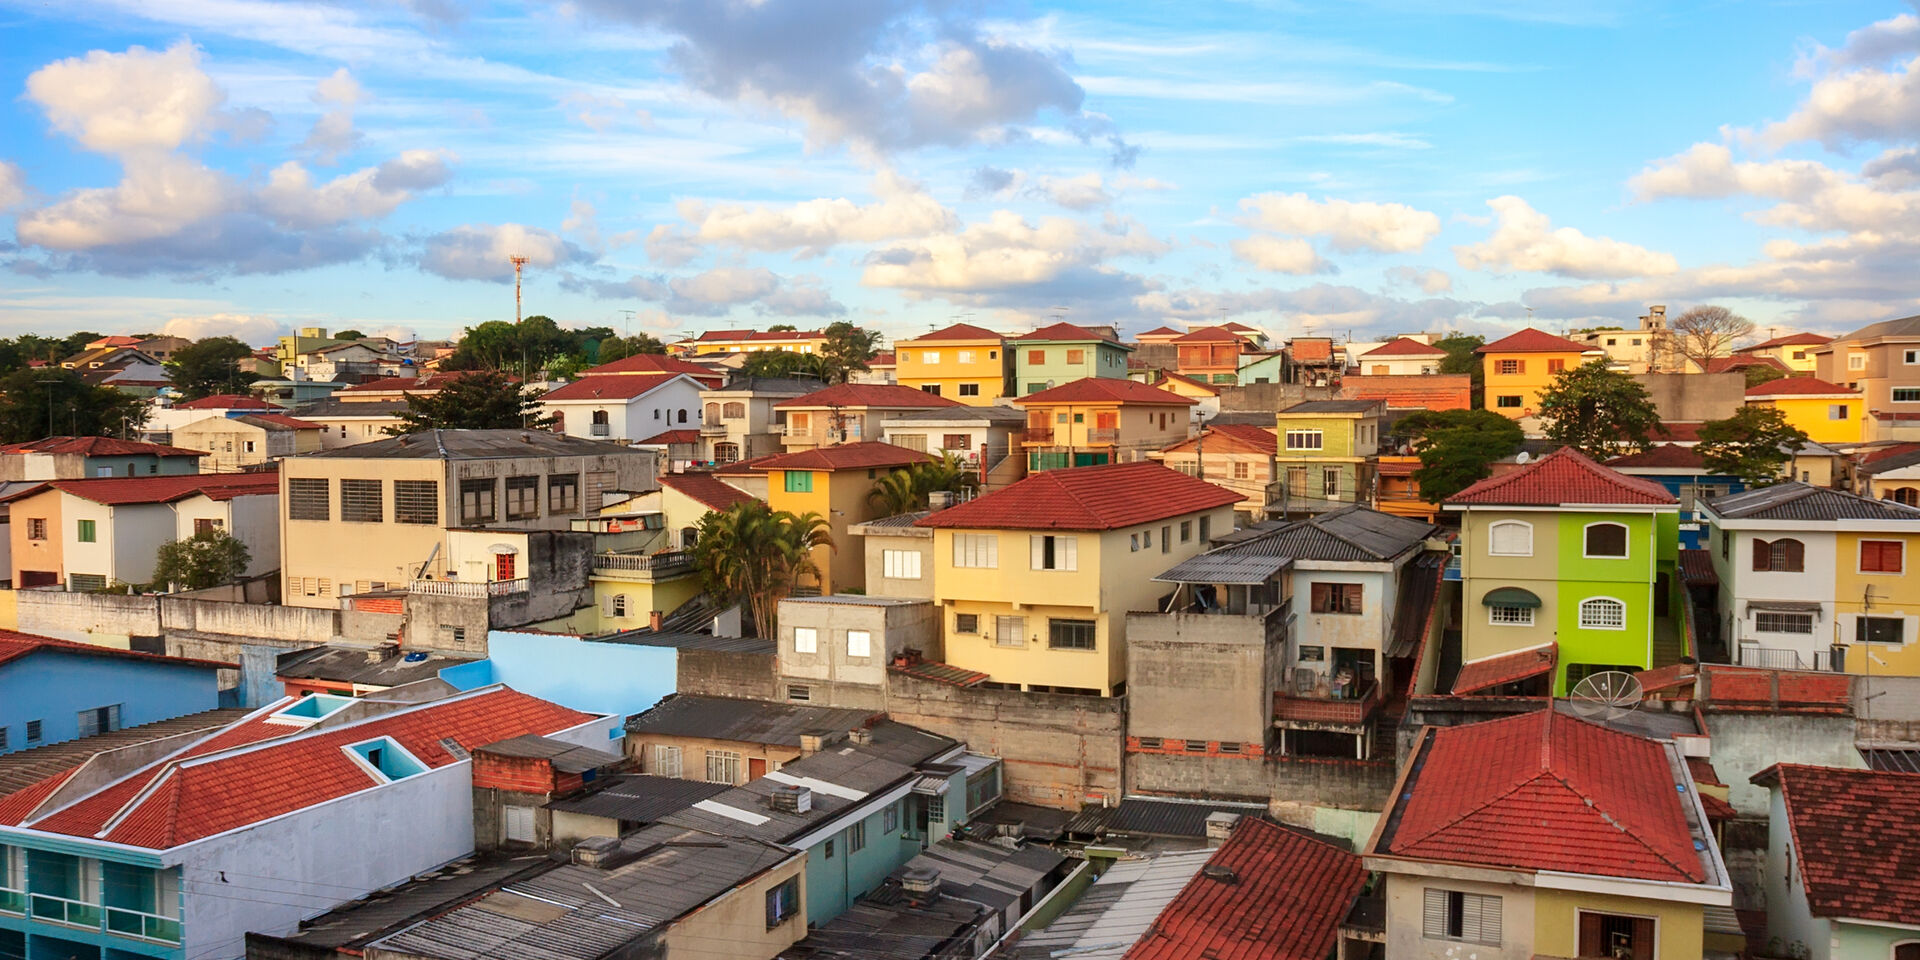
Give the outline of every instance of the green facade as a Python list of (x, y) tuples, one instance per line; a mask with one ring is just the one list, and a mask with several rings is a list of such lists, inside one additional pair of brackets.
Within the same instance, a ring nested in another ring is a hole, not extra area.
[[(1106, 340), (1063, 341), (1045, 340), (1009, 340), (1006, 346), (1013, 354), (1017, 395), (1024, 396), (1055, 386), (1091, 377), (1125, 379), (1127, 375), (1127, 348)], [(1068, 363), (1069, 350), (1082, 350), (1080, 363)], [(1042, 362), (1032, 363), (1035, 353), (1040, 355)]]
[[(1305, 461), (1317, 458), (1348, 458), (1356, 456), (1356, 427), (1362, 420), (1349, 416), (1323, 415), (1290, 415), (1278, 414), (1276, 430), (1280, 438), (1277, 455), (1280, 459)], [(1286, 443), (1287, 431), (1319, 431), (1322, 436), (1322, 447), (1318, 450), (1301, 450), (1289, 449)], [(1372, 416), (1364, 420), (1373, 421)]]

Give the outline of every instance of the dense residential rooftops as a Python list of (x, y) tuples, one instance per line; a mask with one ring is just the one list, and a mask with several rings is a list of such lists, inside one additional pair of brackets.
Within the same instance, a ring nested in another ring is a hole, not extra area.
[(316, 680), (353, 684), (357, 687), (389, 688), (437, 677), (440, 670), (480, 659), (419, 651), (394, 652), (386, 655), (363, 647), (320, 646), (278, 654), (274, 675), (279, 679)]
[(203, 668), (230, 669), (237, 667), (236, 663), (162, 655), (70, 641), (9, 630), (0, 629), (0, 666), (36, 653), (53, 653), (127, 660)]
[(1862, 474), (1873, 475), (1907, 468), (1920, 463), (1920, 443), (1902, 443), (1871, 450), (1859, 456), (1857, 471)]
[(1042, 929), (1027, 932), (1012, 946), (1014, 960), (1052, 960), (1071, 957), (1075, 960), (1119, 960), (1153, 924), (1164, 909), (1194, 880), (1214, 853), (1208, 849), (1166, 853), (1147, 859), (1120, 860), (1108, 869), (1072, 906)]
[(1557, 644), (1551, 641), (1543, 644), (1487, 656), (1463, 662), (1450, 691), (1456, 696), (1473, 695), (1504, 685), (1551, 673), (1557, 664)]
[(791, 396), (801, 396), (821, 390), (825, 385), (823, 381), (808, 377), (761, 377), (736, 375), (726, 381), (723, 385), (703, 391), (703, 395), (717, 393), (734, 393)]
[(214, 501), (228, 501), (240, 496), (277, 495), (279, 490), (279, 474), (271, 469), (244, 473), (163, 475), (44, 481), (10, 494), (4, 499), (11, 501), (37, 494), (50, 488), (93, 502), (110, 506), (168, 503), (203, 494)]
[(544, 430), (520, 429), (486, 429), (460, 430), (432, 429), (313, 453), (298, 459), (417, 459), (472, 460), (596, 456), (652, 456), (650, 452), (620, 444), (567, 436)]
[(1885, 338), (1920, 338), (1920, 315), (1917, 315), (1872, 323), (1821, 345), (1853, 343)]
[[(643, 374), (624, 374), (588, 376), (547, 392), (540, 398), (542, 402), (597, 402), (634, 400), (676, 381), (681, 374), (662, 373), (653, 375)], [(699, 387), (697, 381), (692, 386)]]
[(854, 443), (822, 447), (791, 453), (773, 455), (755, 462), (757, 470), (804, 470), (823, 471), (901, 467), (934, 460), (927, 453), (879, 441), (862, 441)]
[(691, 498), (713, 510), (725, 510), (739, 503), (755, 498), (708, 473), (665, 474), (658, 479), (661, 484)]
[(825, 335), (822, 331), (766, 331), (744, 330), (709, 330), (681, 342), (781, 341), (790, 341), (823, 339)]
[(1477, 354), (1507, 353), (1602, 353), (1599, 349), (1533, 328), (1528, 328), (1474, 349)]
[(1197, 451), (1210, 448), (1214, 453), (1237, 452), (1261, 453), (1271, 455), (1277, 451), (1278, 438), (1274, 430), (1253, 425), (1212, 422), (1202, 429), (1201, 435), (1168, 447), (1162, 453)]
[(920, 527), (1106, 531), (1224, 507), (1244, 499), (1242, 495), (1150, 461), (1050, 470), (1024, 478), (1009, 486), (967, 502), (935, 512), (917, 522)]
[(1678, 504), (1676, 498), (1658, 483), (1621, 474), (1600, 465), (1571, 447), (1564, 447), (1518, 469), (1478, 481), (1446, 500), (1445, 506), (1541, 506), (1628, 505), (1665, 506)]
[(173, 404), (171, 409), (186, 410), (247, 409), (256, 410), (275, 410), (274, 405), (262, 399), (248, 395), (236, 394), (216, 394), (193, 400), (184, 401)]
[(1786, 377), (1747, 387), (1745, 396), (1752, 398), (1789, 397), (1836, 397), (1857, 398), (1859, 393), (1846, 387), (1812, 377)]
[(1307, 561), (1350, 562), (1388, 562), (1421, 545), (1439, 529), (1432, 523), (1377, 511), (1355, 503), (1307, 519), (1265, 521), (1216, 538), (1217, 553), (1229, 550), (1238, 555), (1281, 556)]
[(279, 413), (255, 413), (233, 418), (238, 422), (261, 427), (268, 430), (325, 430), (326, 426)]
[(1208, 326), (1195, 329), (1177, 338), (1173, 342), (1181, 344), (1188, 344), (1206, 342), (1244, 342), (1244, 338), (1233, 331), (1221, 326)]
[(923, 335), (896, 341), (896, 345), (915, 345), (925, 342), (933, 342), (949, 340), (974, 341), (999, 341), (1003, 335), (975, 325), (964, 323), (956, 323)]
[(861, 728), (877, 718), (876, 711), (852, 708), (836, 708), (689, 694), (674, 694), (643, 713), (628, 718), (626, 728), (630, 733), (711, 739), (799, 747), (804, 736), (830, 737)]
[(1821, 345), (1831, 342), (1835, 338), (1813, 333), (1796, 333), (1777, 337), (1733, 350), (1732, 353), (1748, 353), (1771, 348), (1804, 345)]
[(1176, 337), (1186, 332), (1164, 325), (1158, 327), (1137, 334), (1135, 338), (1154, 337)]
[(1198, 403), (1195, 399), (1178, 395), (1167, 390), (1130, 380), (1110, 377), (1087, 377), (1017, 398), (1015, 402), (1020, 405), (1067, 403), (1114, 403), (1148, 405), (1173, 405), (1190, 406)]
[(150, 455), (160, 457), (205, 457), (208, 452), (160, 444), (103, 437), (54, 436), (37, 440), (0, 446), (0, 454), (29, 454), (74, 455), (90, 457)]
[(1705, 501), (1705, 509), (1717, 518), (1737, 520), (1821, 521), (1830, 522), (1848, 520), (1920, 521), (1920, 509), (1887, 500), (1874, 499), (1794, 481), (1790, 481)]
[(675, 357), (658, 354), (637, 354), (589, 368), (580, 374), (585, 378), (614, 375), (657, 374), (684, 374), (699, 379), (713, 380), (723, 378), (722, 374), (700, 364)]
[[(815, 960), (893, 957), (931, 957), (948, 955), (952, 944), (968, 942), (968, 933), (989, 934), (999, 929), (989, 917), (1017, 915), (1048, 892), (1047, 879), (1056, 876), (1067, 858), (1044, 845), (1024, 844), (1012, 847), (964, 838), (938, 839), (833, 920), (810, 929), (806, 939), (780, 955), (785, 960)], [(931, 895), (908, 894), (901, 881), (922, 870), (938, 875)]]
[(883, 424), (952, 423), (979, 424), (983, 423), (995, 426), (1023, 426), (1027, 421), (1025, 413), (1013, 407), (995, 404), (986, 406), (964, 406), (957, 408), (945, 408), (904, 411), (887, 415)]
[(842, 383), (776, 403), (777, 408), (859, 407), (902, 408), (914, 409), (964, 406), (957, 401), (898, 384), (872, 384)]
[(1447, 356), (1447, 350), (1404, 337), (1400, 337), (1388, 341), (1377, 347), (1361, 355), (1361, 359), (1382, 359), (1394, 357), (1418, 357)]
[(1753, 783), (1782, 790), (1787, 823), (1772, 826), (1790, 833), (1789, 855), (1798, 869), (1789, 868), (1789, 883), (1800, 884), (1812, 915), (1909, 925), (1920, 913), (1920, 777), (1913, 774), (1777, 763), (1751, 778)]
[(699, 442), (699, 430), (692, 428), (683, 428), (664, 431), (643, 439), (635, 441), (635, 445), (648, 446), (660, 446), (676, 444), (694, 444)]
[(1791, 368), (1777, 358), (1768, 356), (1736, 355), (1734, 356), (1709, 358), (1706, 362), (1704, 372), (1712, 374), (1743, 371), (1750, 368), (1759, 367), (1790, 373)]
[(1681, 884), (1725, 884), (1692, 805), (1687, 773), (1664, 744), (1546, 709), (1494, 720), (1424, 731), (1368, 854), (1526, 871), (1553, 871)]
[(546, 805), (549, 809), (635, 823), (651, 823), (731, 789), (729, 784), (641, 774), (624, 774), (610, 779), (597, 789), (579, 796), (553, 801)]
[(1221, 388), (1175, 372), (1165, 370), (1161, 370), (1159, 379), (1151, 384), (1162, 389), (1172, 389), (1166, 385), (1175, 383), (1184, 385), (1189, 388), (1200, 390), (1208, 394), (1217, 396), (1221, 393)]
[(343, 952), (350, 955), (363, 954), (365, 944), (482, 895), (491, 889), (523, 876), (532, 876), (554, 868), (551, 861), (503, 852), (471, 855), (409, 878), (405, 883), (380, 890), (301, 923), (299, 930), (280, 938), (252, 932), (247, 935), (249, 947), (265, 943), (272, 950)]
[(410, 404), (404, 400), (369, 400), (353, 401), (328, 398), (303, 404), (290, 412), (297, 417), (306, 419), (319, 418), (332, 419), (355, 418), (392, 419), (410, 410)]
[(1057, 322), (1011, 339), (1022, 342), (1088, 342), (1099, 341), (1129, 350), (1133, 349), (1114, 340), (1103, 333), (1067, 322)]
[[(219, 730), (245, 717), (251, 711), (241, 708), (223, 708), (168, 719), (0, 755), (0, 812), (13, 806), (12, 796), (18, 792), (69, 772), (100, 753), (151, 743), (173, 737), (191, 737)], [(15, 822), (4, 811), (0, 813), (0, 822)]]

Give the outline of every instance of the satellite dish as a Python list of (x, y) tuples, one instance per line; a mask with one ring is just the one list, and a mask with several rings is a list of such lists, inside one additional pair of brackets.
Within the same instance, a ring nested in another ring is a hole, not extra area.
[(1578, 682), (1571, 693), (1568, 705), (1571, 712), (1585, 719), (1612, 720), (1634, 711), (1641, 702), (1643, 694), (1642, 685), (1635, 675), (1622, 671), (1603, 671), (1589, 675)]
[(1520, 451), (1516, 456), (1516, 463), (1523, 464), (1530, 462), (1531, 458), (1531, 453), (1524, 451)]

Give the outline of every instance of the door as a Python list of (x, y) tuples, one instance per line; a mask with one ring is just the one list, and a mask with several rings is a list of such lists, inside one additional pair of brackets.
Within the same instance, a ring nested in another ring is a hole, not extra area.
[(58, 571), (44, 571), (22, 570), (20, 588), (53, 586), (60, 582)]
[(503, 811), (504, 837), (508, 843), (533, 843), (535, 838), (534, 817), (534, 809), (530, 807), (514, 806), (504, 806)]
[(748, 780), (755, 780), (765, 776), (767, 772), (767, 761), (763, 758), (748, 758)]

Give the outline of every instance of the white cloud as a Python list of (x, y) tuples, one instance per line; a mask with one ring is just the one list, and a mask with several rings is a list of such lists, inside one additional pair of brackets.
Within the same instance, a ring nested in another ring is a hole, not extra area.
[(1451, 276), (1444, 271), (1436, 269), (1423, 270), (1409, 266), (1397, 266), (1387, 270), (1384, 274), (1390, 283), (1401, 286), (1414, 287), (1429, 295), (1451, 292), (1453, 284)]
[(92, 150), (115, 153), (148, 149), (173, 150), (203, 132), (225, 95), (199, 66), (200, 51), (184, 40), (159, 53), (135, 45), (122, 54), (96, 50), (83, 56), (56, 61), (28, 75), (26, 97), (41, 106), (54, 128)]
[(1483, 242), (1453, 248), (1457, 260), (1463, 268), (1493, 272), (1540, 272), (1579, 278), (1615, 278), (1675, 273), (1679, 266), (1672, 255), (1604, 237), (1591, 237), (1571, 227), (1553, 228), (1548, 217), (1532, 208), (1524, 199), (1509, 195), (1487, 201), (1498, 223), (1492, 235)]
[(675, 246), (676, 239), (766, 252), (796, 250), (804, 257), (816, 256), (839, 244), (879, 242), (951, 231), (958, 218), (916, 184), (883, 169), (873, 181), (877, 203), (861, 205), (844, 198), (810, 200), (784, 207), (727, 205), (711, 206), (699, 201), (682, 201), (677, 210), (689, 227), (676, 236), (656, 231), (647, 244), (651, 255), (657, 248), (671, 260), (686, 252), (685, 243)]
[(509, 256), (526, 256), (531, 267), (550, 267), (591, 259), (584, 252), (550, 231), (520, 224), (465, 224), (425, 239), (419, 263), (422, 269), (447, 278), (502, 281), (512, 279), (514, 271)]
[(1920, 57), (1887, 69), (1868, 67), (1825, 75), (1815, 80), (1804, 102), (1789, 118), (1764, 128), (1761, 137), (1767, 143), (1776, 147), (1803, 140), (1815, 140), (1833, 149), (1859, 142), (1910, 142), (1920, 137)]
[(1888, 151), (1865, 167), (1877, 178), (1871, 183), (1811, 160), (1735, 161), (1729, 147), (1703, 142), (1678, 155), (1657, 161), (1631, 180), (1629, 186), (1640, 199), (1729, 197), (1751, 195), (1780, 202), (1751, 216), (1763, 224), (1819, 231), (1875, 231), (1903, 235), (1920, 234), (1920, 191), (1898, 189), (1912, 184), (1912, 171), (1916, 169), (1912, 151)]
[(1239, 205), (1247, 215), (1241, 220), (1246, 225), (1288, 236), (1326, 236), (1336, 250), (1351, 251), (1364, 249), (1382, 252), (1409, 252), (1421, 250), (1441, 229), (1438, 215), (1399, 203), (1353, 202), (1332, 198), (1316, 202), (1303, 193), (1284, 194), (1266, 193), (1243, 199)]
[[(381, 219), (412, 197), (412, 192), (397, 185), (404, 182), (427, 185), (431, 182), (421, 172), (436, 169), (445, 174), (444, 162), (432, 151), (412, 151), (384, 166), (366, 168), (315, 186), (308, 170), (292, 160), (271, 171), (267, 183), (255, 194), (260, 210), (282, 225), (300, 228), (332, 225), (357, 220)], [(382, 175), (390, 168), (407, 171)]]
[(620, 97), (575, 90), (559, 98), (558, 104), (567, 118), (597, 132), (603, 133), (617, 126), (626, 125), (653, 127), (653, 118), (648, 110), (633, 107)]
[(313, 155), (317, 162), (331, 164), (344, 154), (356, 149), (363, 140), (362, 134), (354, 127), (354, 107), (365, 98), (364, 90), (344, 66), (318, 84), (313, 98), (315, 102), (335, 106), (320, 116), (299, 148)]
[(1014, 212), (1003, 210), (956, 233), (924, 238), (870, 254), (862, 279), (868, 286), (964, 293), (1041, 285), (1058, 280), (1072, 270), (1102, 268), (1108, 259), (1127, 256), (1155, 257), (1169, 248), (1134, 222), (1109, 217), (1099, 230), (1067, 217), (1048, 217), (1031, 224)]
[(1113, 198), (1106, 188), (1101, 175), (1095, 171), (1080, 176), (1068, 178), (1041, 176), (1034, 182), (1033, 191), (1060, 206), (1075, 210), (1087, 210), (1105, 206), (1112, 202)]
[(1291, 237), (1280, 237), (1268, 234), (1256, 234), (1232, 241), (1231, 248), (1236, 258), (1258, 269), (1298, 275), (1316, 274), (1333, 272), (1333, 267), (1319, 255), (1308, 241)]
[(563, 232), (572, 234), (590, 249), (600, 249), (604, 245), (597, 217), (597, 210), (589, 201), (576, 196), (571, 202), (569, 216), (562, 221), (561, 228)]
[(121, 183), (114, 187), (77, 189), (47, 207), (22, 213), (17, 220), (16, 232), (23, 243), (70, 251), (170, 237), (190, 225), (230, 210), (238, 191), (225, 177), (182, 155), (162, 154), (131, 162)]
[(161, 335), (174, 336), (195, 340), (219, 336), (229, 336), (251, 345), (266, 345), (290, 330), (289, 324), (260, 315), (220, 313), (208, 315), (172, 317), (161, 324), (158, 331)]
[(27, 187), (24, 174), (16, 164), (0, 159), (0, 212), (4, 212), (25, 202)]

